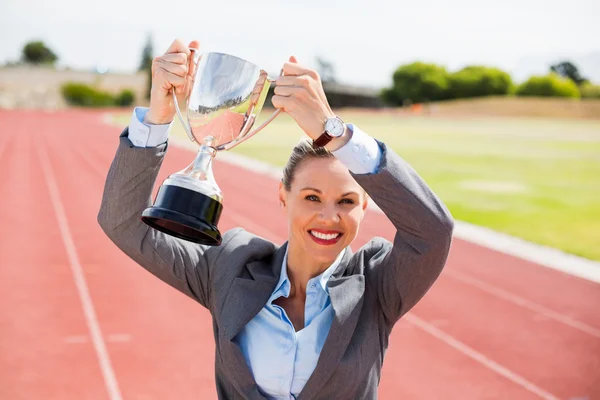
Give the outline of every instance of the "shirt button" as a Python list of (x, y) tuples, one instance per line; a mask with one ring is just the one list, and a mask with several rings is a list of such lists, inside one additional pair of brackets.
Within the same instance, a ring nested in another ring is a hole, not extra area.
[(147, 136), (148, 134), (148, 132), (147, 131), (143, 129), (139, 129), (138, 133), (141, 135)]
[(311, 285), (312, 288), (315, 288), (316, 286), (315, 282), (314, 284), (313, 282)]
[(356, 154), (359, 150), (359, 145), (354, 145), (353, 148), (353, 150)]

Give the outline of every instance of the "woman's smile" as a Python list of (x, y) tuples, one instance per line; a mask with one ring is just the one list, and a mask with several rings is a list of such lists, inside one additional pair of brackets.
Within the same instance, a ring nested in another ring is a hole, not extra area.
[(343, 233), (339, 231), (327, 230), (316, 229), (312, 229), (307, 231), (312, 240), (321, 245), (333, 245), (337, 243), (342, 239)]

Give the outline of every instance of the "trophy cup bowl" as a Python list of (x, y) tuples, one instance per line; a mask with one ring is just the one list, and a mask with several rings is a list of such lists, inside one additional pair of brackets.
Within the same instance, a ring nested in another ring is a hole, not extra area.
[(193, 85), (185, 100), (185, 107), (182, 113), (174, 92), (173, 97), (177, 114), (190, 139), (200, 145), (199, 149), (194, 161), (182, 170), (169, 176), (160, 186), (153, 205), (144, 210), (141, 218), (143, 222), (155, 229), (175, 237), (196, 243), (212, 246), (220, 245), (222, 240), (221, 234), (217, 226), (223, 207), (223, 195), (213, 176), (212, 166), (213, 160), (218, 151), (228, 150), (248, 139), (265, 127), (279, 114), (280, 110), (276, 110), (264, 123), (252, 130), (256, 120), (261, 111), (272, 81), (266, 72), (250, 62), (228, 54), (211, 52), (198, 57), (195, 49), (191, 49), (197, 66)]

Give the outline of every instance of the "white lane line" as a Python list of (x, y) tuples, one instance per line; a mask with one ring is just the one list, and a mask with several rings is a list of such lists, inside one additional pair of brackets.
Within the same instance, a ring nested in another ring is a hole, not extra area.
[(535, 394), (543, 399), (550, 400), (559, 400), (559, 398), (530, 382), (521, 376), (480, 353), (441, 330), (423, 320), (412, 313), (406, 313), (402, 319), (423, 330), (474, 360), (530, 392)]
[(84, 314), (103, 376), (106, 388), (111, 400), (122, 400), (121, 394), (104, 340), (89, 291), (89, 289), (79, 260), (74, 242), (71, 235), (63, 205), (60, 196), (54, 173), (47, 155), (39, 141), (35, 146), (42, 165), (42, 169), (48, 188), (61, 235), (68, 257), (74, 281), (77, 289)]
[(600, 338), (600, 330), (573, 319), (567, 316), (554, 311), (509, 292), (486, 283), (478, 279), (457, 271), (448, 269), (444, 271), (444, 275), (475, 287), (490, 294), (532, 311), (543, 315), (547, 317), (594, 336)]
[[(516, 384), (546, 400), (559, 400), (558, 398), (530, 382), (523, 377), (505, 367), (482, 354), (433, 325), (427, 322), (410, 312), (404, 315), (402, 319), (423, 330), (479, 363), (511, 381)], [(236, 211), (229, 207), (228, 211), (232, 219), (238, 220), (253, 230), (259, 226)], [(283, 238), (264, 228), (259, 228), (262, 232), (267, 233), (267, 237), (280, 243), (284, 242)], [(448, 322), (445, 320), (435, 321), (441, 325)]]

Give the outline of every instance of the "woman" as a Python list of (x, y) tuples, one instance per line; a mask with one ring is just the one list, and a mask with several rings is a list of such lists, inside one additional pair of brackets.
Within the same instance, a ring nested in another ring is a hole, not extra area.
[[(294, 58), (284, 65), (284, 77), (278, 79), (272, 102), (291, 116), (313, 141), (296, 146), (287, 164), (279, 190), (279, 200), (289, 224), (289, 241), (280, 247), (239, 228), (226, 232), (219, 247), (205, 247), (164, 235), (140, 222), (140, 215), (149, 204), (156, 177), (167, 148), (168, 127), (175, 113), (170, 95), (171, 87), (180, 95), (190, 89), (193, 71), (189, 48), (176, 40), (164, 55), (154, 60), (151, 102), (149, 110), (137, 109), (130, 125), (121, 135), (120, 144), (108, 175), (98, 220), (105, 232), (118, 247), (155, 276), (199, 302), (212, 313), (216, 348), (216, 382), (219, 399), (375, 399), (384, 355), (392, 327), (428, 290), (443, 268), (450, 248), (453, 221), (445, 207), (413, 170), (391, 150), (351, 125), (344, 125), (336, 134), (336, 121), (316, 73), (297, 64)], [(377, 203), (398, 230), (393, 245), (384, 239), (374, 238), (354, 255), (349, 247), (356, 236), (367, 206), (368, 196)], [(188, 46), (198, 48), (195, 40)]]

